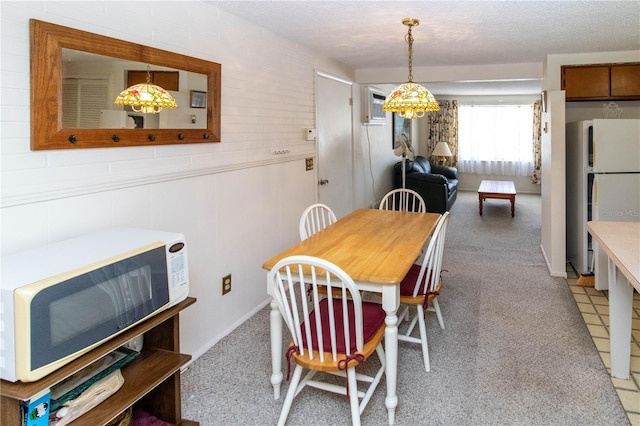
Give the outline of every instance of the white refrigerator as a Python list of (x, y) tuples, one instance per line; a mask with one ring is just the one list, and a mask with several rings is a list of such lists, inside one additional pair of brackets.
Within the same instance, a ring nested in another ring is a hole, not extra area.
[(640, 119), (595, 119), (591, 120), (566, 123), (566, 199), (567, 259), (579, 274), (595, 273), (595, 288), (601, 290), (608, 289), (607, 267), (607, 256), (591, 238), (586, 229), (587, 221), (640, 221)]

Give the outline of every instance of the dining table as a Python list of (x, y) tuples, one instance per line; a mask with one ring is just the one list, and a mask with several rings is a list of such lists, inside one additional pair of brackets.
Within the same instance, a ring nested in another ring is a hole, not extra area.
[(608, 269), (607, 273), (608, 281), (609, 318), (611, 377), (629, 380), (630, 366), (633, 301), (633, 295), (634, 289), (640, 293), (640, 222), (591, 221), (587, 222), (587, 229), (601, 249), (608, 255)]
[[(375, 292), (381, 295), (381, 303), (386, 315), (385, 323), (386, 393), (385, 404), (388, 411), (388, 421), (391, 426), (395, 421), (395, 411), (398, 404), (397, 387), (398, 335), (398, 321), (397, 312), (400, 300), (400, 283), (420, 254), (432, 234), (441, 215), (437, 213), (420, 213), (360, 208), (306, 239), (301, 241), (266, 261), (262, 267), (268, 271), (280, 260), (291, 255), (305, 255), (318, 257), (333, 263), (345, 271), (354, 281), (359, 290)], [(282, 365), (283, 354), (282, 347), (282, 318), (276, 303), (272, 300), (270, 318), (272, 369), (271, 381), (274, 391), (274, 399), (280, 399), (280, 386), (283, 380)], [(271, 296), (271, 287), (268, 282), (267, 291)]]

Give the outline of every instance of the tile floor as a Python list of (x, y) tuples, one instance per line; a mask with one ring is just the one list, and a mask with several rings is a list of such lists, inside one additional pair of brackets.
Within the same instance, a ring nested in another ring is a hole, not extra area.
[[(609, 320), (609, 310), (607, 292), (599, 291), (593, 288), (576, 285), (577, 277), (570, 265), (567, 270), (567, 282), (598, 350), (605, 367), (610, 371)], [(632, 330), (631, 363), (630, 361), (631, 377), (627, 380), (612, 378), (612, 382), (624, 407), (630, 422), (632, 426), (640, 426), (640, 294), (634, 291)]]

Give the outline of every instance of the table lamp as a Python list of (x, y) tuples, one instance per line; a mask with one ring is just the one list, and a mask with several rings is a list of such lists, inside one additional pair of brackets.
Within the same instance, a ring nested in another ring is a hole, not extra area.
[(448, 145), (446, 142), (439, 142), (435, 147), (435, 148), (432, 153), (433, 156), (438, 157), (439, 164), (443, 164), (447, 161), (447, 157), (451, 157), (453, 155), (452, 154)]

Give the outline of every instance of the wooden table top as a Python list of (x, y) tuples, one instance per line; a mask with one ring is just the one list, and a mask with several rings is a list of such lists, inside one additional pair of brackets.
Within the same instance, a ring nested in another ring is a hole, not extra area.
[(370, 209), (357, 209), (337, 222), (266, 261), (262, 267), (269, 270), (281, 259), (293, 255), (306, 255), (319, 257), (334, 263), (345, 271), (355, 282), (367, 282), (379, 284), (399, 284), (432, 234), (441, 215), (436, 213), (417, 213)]
[(589, 232), (599, 244), (633, 286), (640, 292), (640, 222), (620, 222), (598, 221), (588, 221), (587, 228)]
[(482, 180), (479, 188), (477, 193), (485, 193), (508, 194), (516, 194), (516, 190), (513, 181)]

